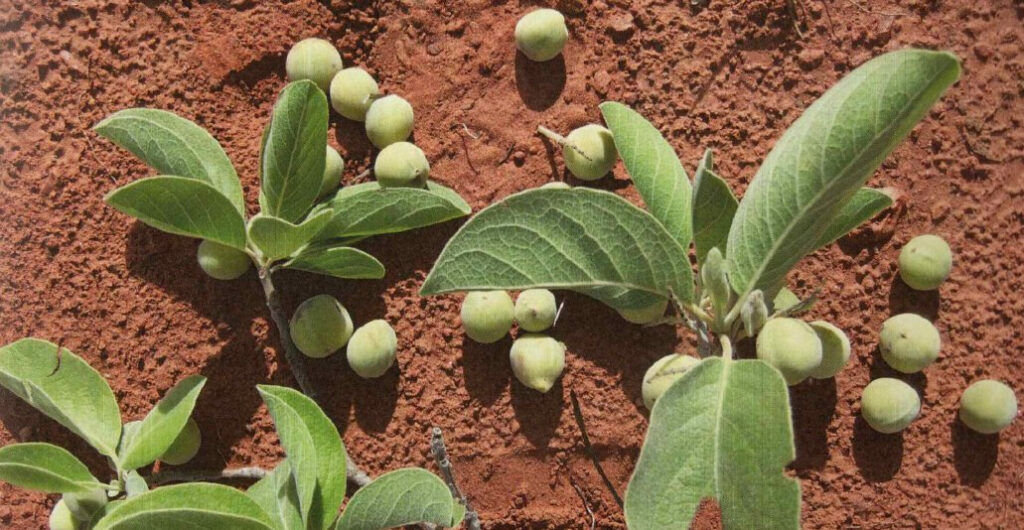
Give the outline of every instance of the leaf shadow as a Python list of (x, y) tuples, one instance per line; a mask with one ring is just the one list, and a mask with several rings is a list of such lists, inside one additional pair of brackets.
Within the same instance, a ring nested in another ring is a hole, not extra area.
[(981, 485), (987, 480), (994, 468), (998, 458), (999, 433), (991, 434), (984, 434), (974, 431), (966, 426), (957, 416), (950, 422), (952, 443), (954, 451), (954, 464), (962, 484), (976, 487)]
[(516, 87), (521, 99), (528, 108), (535, 111), (541, 111), (549, 108), (557, 101), (563, 90), (566, 83), (566, 67), (564, 57), (560, 54), (551, 60), (543, 62), (536, 62), (529, 59), (521, 52), (516, 51), (515, 68)]
[(796, 449), (796, 458), (790, 467), (798, 470), (811, 469), (822, 469), (827, 461), (829, 448), (828, 439), (828, 428), (835, 415), (835, 409), (837, 402), (837, 390), (835, 378), (822, 380), (810, 379), (789, 389), (791, 407), (793, 416), (794, 438)]

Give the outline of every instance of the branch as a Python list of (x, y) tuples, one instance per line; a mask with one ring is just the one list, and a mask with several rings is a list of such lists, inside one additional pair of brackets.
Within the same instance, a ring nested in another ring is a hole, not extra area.
[(617, 505), (623, 509), (623, 501), (601, 465), (594, 451), (587, 432), (578, 399), (574, 390), (570, 390), (570, 395), (573, 408), (573, 412), (576, 422), (580, 429), (582, 436), (585, 451), (592, 462), (605, 485), (612, 495)]
[(444, 480), (451, 491), (453, 497), (459, 500), (467, 510), (464, 519), (468, 530), (480, 530), (479, 515), (472, 507), (457, 485), (454, 474), (440, 427), (434, 427), (432, 430), (431, 443), (430, 441), (431, 449)]
[(221, 480), (239, 479), (258, 480), (266, 476), (270, 472), (265, 469), (258, 467), (245, 467), (241, 468), (218, 470), (187, 470), (171, 469), (154, 473), (145, 478), (147, 483), (151, 486), (156, 486), (176, 482), (214, 481)]

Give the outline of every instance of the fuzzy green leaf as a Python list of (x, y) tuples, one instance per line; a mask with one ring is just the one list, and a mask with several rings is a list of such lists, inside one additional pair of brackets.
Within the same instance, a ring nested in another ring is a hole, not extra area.
[(374, 257), (360, 250), (350, 247), (328, 246), (309, 246), (292, 259), (284, 264), (284, 268), (300, 270), (346, 279), (376, 279), (383, 278), (385, 271), (384, 266)]
[(264, 213), (292, 222), (297, 222), (304, 217), (317, 198), (323, 178), (327, 140), (328, 108), (326, 96), (315, 84), (307, 79), (288, 84), (281, 93), (275, 106), (262, 153), (262, 184), (260, 192), (260, 204)]
[(662, 223), (683, 248), (688, 248), (692, 238), (691, 185), (687, 175), (673, 148), (656, 128), (640, 114), (619, 103), (607, 102), (600, 105), (602, 115), (613, 135), (616, 147), (627, 169), (649, 212)]
[(654, 217), (620, 197), (607, 192), (585, 188), (562, 189), (540, 188), (517, 193), (483, 210), (465, 224), (447, 244), (421, 289), (423, 295), (470, 290), (545, 288), (574, 290), (596, 298), (617, 309), (641, 308), (663, 299), (672, 291), (684, 301), (691, 301), (693, 290), (692, 272), (685, 250)]
[(226, 197), (210, 185), (198, 180), (175, 176), (158, 176), (138, 180), (113, 191), (105, 197), (105, 201), (114, 208), (159, 230), (173, 234), (210, 240), (240, 250), (245, 248), (245, 227), (243, 218)]
[(718, 248), (722, 253), (726, 251), (728, 235), (738, 203), (727, 183), (713, 171), (712, 151), (708, 149), (705, 153), (697, 169), (694, 182), (693, 219), (695, 249), (698, 262), (702, 264), (711, 248)]
[(819, 239), (818, 248), (823, 247), (837, 240), (893, 204), (893, 199), (886, 191), (869, 188), (861, 188), (854, 195), (835, 215), (828, 227)]
[(738, 208), (729, 235), (726, 255), (730, 262), (730, 281), (742, 298), (755, 289), (763, 289), (769, 296), (795, 263), (818, 246), (831, 220), (951, 84), (959, 78), (960, 66), (957, 58), (949, 53), (909, 49), (885, 54), (869, 61), (849, 74), (811, 105), (786, 132), (766, 158), (747, 190)]
[(194, 529), (271, 530), (276, 528), (272, 520), (259, 504), (236, 489), (223, 485), (207, 483), (190, 483), (160, 487), (130, 498), (106, 511), (103, 517), (95, 522), (94, 530), (155, 530), (188, 528)]
[(82, 438), (104, 455), (116, 458), (116, 451), (121, 431), (121, 421), (120, 412), (112, 390), (102, 376), (82, 359), (66, 349), (59, 350), (58, 346), (47, 341), (31, 338), (26, 338), (0, 348), (0, 385)]
[(199, 375), (193, 375), (182, 380), (172, 388), (165, 395), (147, 415), (138, 426), (133, 436), (126, 439), (126, 443), (119, 448), (121, 464), (124, 469), (136, 469), (154, 462), (169, 448), (185, 426), (192, 412), (199, 395), (207, 379)]
[(733, 361), (711, 356), (692, 369), (669, 388), (655, 403), (647, 435), (625, 496), (625, 515), (627, 527), (648, 530), (675, 530), (689, 526), (702, 499), (715, 498), (721, 509), (724, 527), (728, 529), (755, 528), (767, 530), (799, 528), (800, 490), (798, 483), (782, 472), (795, 455), (787, 387), (781, 375), (773, 368), (759, 360)]
[(453, 498), (446, 484), (434, 474), (420, 468), (406, 468), (383, 474), (368, 485), (361, 488), (353, 495), (334, 530), (377, 530), (398, 527), (422, 522), (448, 527), (456, 526)]
[(289, 463), (285, 459), (272, 472), (254, 484), (245, 493), (265, 509), (275, 522), (275, 528), (282, 530), (305, 530), (296, 484)]
[(152, 109), (133, 108), (120, 111), (103, 120), (93, 128), (96, 132), (139, 157), (142, 161), (162, 174), (175, 175), (204, 181), (225, 196), (240, 215), (244, 215), (245, 208), (242, 188), (234, 168), (220, 144), (205, 130), (194, 123), (167, 111)]
[(317, 240), (340, 238), (362, 238), (375, 235), (393, 233), (429, 226), (468, 215), (471, 210), (468, 204), (453, 190), (432, 182), (428, 183), (427, 189), (405, 188), (382, 188), (376, 181), (343, 188), (325, 205), (333, 212), (333, 218), (326, 228), (316, 236)]
[(285, 450), (295, 483), (303, 520), (312, 528), (326, 528), (333, 520), (345, 495), (346, 483), (346, 456), (344, 447), (336, 427), (313, 401), (299, 392), (289, 388), (259, 384), (258, 388), (275, 422), (281, 443)]
[(322, 211), (316, 213), (297, 225), (281, 219), (260, 214), (250, 220), (248, 228), (249, 239), (268, 261), (275, 261), (290, 256), (313, 240), (314, 236), (322, 230), (331, 220), (332, 216), (331, 212)]
[(103, 486), (80, 460), (63, 448), (46, 443), (19, 443), (0, 448), (0, 480), (22, 488), (49, 493), (87, 493)]

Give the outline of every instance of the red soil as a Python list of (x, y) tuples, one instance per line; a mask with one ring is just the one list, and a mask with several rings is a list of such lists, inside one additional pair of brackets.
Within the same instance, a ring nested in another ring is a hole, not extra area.
[[(258, 139), (283, 80), (285, 54), (292, 42), (314, 34), (334, 41), (347, 63), (361, 65), (378, 77), (384, 90), (404, 95), (417, 110), (416, 141), (429, 154), (435, 179), (460, 191), (476, 210), (513, 192), (565, 177), (559, 154), (533, 132), (540, 122), (561, 132), (599, 119), (598, 102), (622, 100), (655, 121), (691, 169), (706, 146), (714, 148), (721, 172), (740, 193), (775, 140), (811, 101), (853, 67), (884, 51), (909, 46), (951, 49), (963, 59), (964, 75), (870, 182), (906, 192), (906, 211), (804, 260), (790, 282), (805, 295), (821, 284), (823, 300), (811, 313), (844, 327), (853, 341), (855, 357), (837, 379), (793, 388), (798, 457), (792, 468), (803, 488), (806, 528), (1024, 528), (1024, 420), (995, 436), (975, 436), (954, 421), (960, 392), (977, 377), (1002, 378), (1024, 398), (1024, 280), (1024, 132), (1024, 7), (1019, 0), (969, 2), (808, 0), (803, 39), (795, 33), (784, 0), (712, 1), (704, 8), (686, 1), (562, 0), (572, 37), (562, 58), (536, 65), (515, 54), (512, 27), (531, 2), (310, 2), (133, 2), (53, 1), (0, 3), (0, 343), (31, 335), (57, 341), (81, 355), (108, 377), (127, 420), (139, 418), (177, 379), (198, 372), (210, 377), (196, 411), (205, 439), (194, 468), (273, 464), (283, 455), (254, 387), (257, 383), (293, 384), (253, 273), (235, 282), (218, 282), (205, 276), (194, 263), (195, 241), (159, 233), (103, 206), (105, 192), (149, 173), (142, 164), (89, 130), (92, 124), (121, 107), (146, 106), (172, 110), (208, 128), (236, 163), (252, 210), (256, 204)], [(663, 354), (692, 349), (688, 332), (628, 326), (610, 310), (584, 297), (570, 295), (556, 333), (569, 347), (568, 367), (560, 385), (546, 396), (524, 389), (509, 374), (508, 340), (488, 347), (464, 341), (457, 316), (459, 297), (419, 298), (418, 287), (457, 222), (417, 232), (369, 241), (363, 246), (389, 266), (384, 280), (350, 282), (286, 273), (279, 280), (289, 308), (317, 292), (339, 295), (359, 322), (387, 317), (400, 336), (399, 368), (376, 382), (356, 378), (340, 355), (313, 363), (316, 380), (354, 458), (373, 474), (402, 466), (432, 465), (427, 444), (431, 425), (444, 429), (459, 477), (487, 528), (590, 528), (589, 505), (599, 528), (624, 528), (622, 517), (586, 459), (568, 400), (570, 388), (578, 393), (597, 452), (620, 491), (625, 487), (648, 425), (639, 390), (644, 369)], [(888, 373), (877, 353), (877, 329), (890, 314), (909, 310), (935, 317), (945, 343), (939, 362), (911, 380), (923, 394), (923, 415), (901, 436), (875, 435), (857, 416), (859, 392), (871, 377)], [(911, 292), (895, 276), (899, 246), (922, 231), (942, 234), (956, 251), (953, 277), (936, 293)], [(105, 464), (83, 443), (6, 392), (0, 392), (0, 443), (38, 439), (62, 444), (102, 473)], [(54, 498), (1, 485), (0, 527), (41, 528)], [(367, 167), (373, 152), (359, 124), (334, 117), (330, 142), (349, 160), (349, 178)], [(638, 200), (621, 166), (598, 186)], [(716, 527), (710, 511), (698, 526)]]

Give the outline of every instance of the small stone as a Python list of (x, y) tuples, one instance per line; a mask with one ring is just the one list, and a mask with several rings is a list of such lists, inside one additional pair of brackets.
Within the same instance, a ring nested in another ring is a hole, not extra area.
[(798, 62), (802, 69), (809, 70), (816, 68), (822, 63), (824, 56), (824, 51), (820, 49), (804, 49), (798, 54), (797, 58)]

